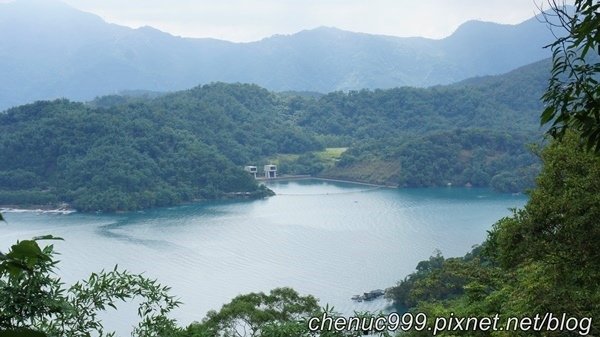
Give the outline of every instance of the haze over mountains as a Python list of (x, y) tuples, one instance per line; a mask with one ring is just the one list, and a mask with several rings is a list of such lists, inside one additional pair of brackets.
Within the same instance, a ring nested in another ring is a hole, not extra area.
[(38, 100), (62, 97), (78, 100), (87, 100), (97, 96), (127, 90), (173, 91), (216, 81), (254, 83), (271, 90), (280, 91), (288, 90), (329, 92), (337, 90), (407, 86), (426, 86), (452, 83), (474, 76), (499, 74), (550, 56), (549, 51), (541, 48), (554, 39), (547, 27), (534, 18), (517, 25), (505, 25), (473, 21), (463, 24), (448, 38), (437, 40), (422, 38), (403, 38), (356, 33), (323, 27), (304, 31), (288, 36), (275, 36), (251, 43), (235, 43), (211, 39), (197, 39), (176, 37), (149, 27), (135, 29), (107, 23), (98, 16), (80, 11), (54, 0), (18, 0), (0, 6), (0, 109)]

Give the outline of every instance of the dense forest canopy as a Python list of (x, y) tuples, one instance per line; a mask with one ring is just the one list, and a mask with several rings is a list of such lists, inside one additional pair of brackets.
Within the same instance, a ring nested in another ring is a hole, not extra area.
[[(196, 89), (147, 102), (136, 102), (102, 108), (96, 108), (63, 100), (36, 103), (8, 110), (0, 116), (0, 157), (2, 162), (0, 204), (44, 204), (65, 201), (83, 211), (110, 210), (128, 210), (166, 205), (202, 198), (215, 198), (231, 192), (247, 192), (258, 197), (267, 193), (239, 167), (253, 158), (281, 151), (306, 151), (320, 148), (318, 142), (285, 123), (279, 115), (272, 113), (274, 106), (271, 94), (254, 86), (216, 85), (194, 88)], [(242, 94), (248, 94), (250, 98), (240, 102)]]
[(542, 61), (513, 71), (505, 75), (476, 78), (453, 85), (428, 88), (399, 88), (387, 90), (335, 92), (313, 100), (295, 98), (289, 99), (289, 110), (298, 125), (313, 132), (328, 146), (350, 146), (335, 167), (327, 167), (321, 174), (325, 176), (393, 185), (416, 187), (454, 185), (491, 186), (500, 191), (511, 192), (522, 191), (533, 186), (533, 178), (539, 170), (539, 161), (526, 145), (542, 141), (538, 115), (543, 107), (539, 99), (545, 87), (550, 67), (549, 61)]

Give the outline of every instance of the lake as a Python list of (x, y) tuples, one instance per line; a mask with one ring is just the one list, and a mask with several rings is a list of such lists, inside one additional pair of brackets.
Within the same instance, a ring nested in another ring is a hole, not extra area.
[[(495, 193), (487, 189), (469, 188), (396, 189), (376, 188), (363, 185), (315, 180), (274, 181), (268, 184), (278, 195), (264, 200), (207, 202), (121, 214), (43, 214), (32, 212), (5, 212), (6, 224), (0, 224), (0, 248), (4, 251), (17, 240), (45, 234), (63, 237), (65, 241), (53, 242), (60, 255), (59, 274), (66, 283), (72, 283), (102, 269), (111, 269), (116, 265), (136, 273), (142, 273), (172, 287), (172, 293), (185, 302), (173, 315), (183, 324), (202, 319), (208, 310), (217, 309), (236, 295), (286, 286), (292, 287), (304, 294), (314, 294), (324, 304), (333, 305), (337, 311), (349, 315), (355, 310), (381, 310), (387, 305), (385, 300), (357, 303), (350, 299), (352, 295), (391, 286), (414, 270), (418, 262), (428, 258), (439, 248), (445, 257), (465, 255), (474, 245), (482, 242), (494, 222), (510, 213), (509, 208), (522, 207), (527, 200), (527, 196)], [(127, 335), (128, 327), (135, 316), (135, 309), (125, 305), (118, 314), (112, 313), (106, 316), (106, 326)]]

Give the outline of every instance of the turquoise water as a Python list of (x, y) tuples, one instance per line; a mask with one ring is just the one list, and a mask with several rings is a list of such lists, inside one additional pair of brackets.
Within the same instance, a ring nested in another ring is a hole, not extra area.
[[(135, 273), (142, 273), (172, 287), (172, 293), (185, 303), (173, 314), (183, 325), (201, 319), (208, 310), (217, 309), (236, 295), (254, 291), (267, 291), (275, 287), (290, 286), (304, 294), (312, 294), (342, 313), (349, 314), (356, 310), (378, 310), (386, 306), (385, 300), (357, 303), (350, 300), (352, 295), (393, 285), (412, 271), (420, 260), (427, 259), (437, 248), (446, 256), (461, 256), (485, 238), (486, 232), (495, 221), (510, 214), (509, 208), (520, 207), (527, 201), (526, 196), (494, 193), (486, 189), (447, 188), (427, 189), (374, 189), (368, 186), (312, 180), (271, 183), (267, 185), (279, 195), (264, 200), (209, 202), (116, 215), (13, 213), (5, 213), (7, 224), (0, 224), (0, 246), (4, 250), (17, 240), (45, 234), (63, 237), (65, 242), (54, 242), (61, 261), (59, 273), (66, 283), (71, 283), (101, 269), (112, 269), (116, 264)], [(125, 305), (119, 313), (106, 315), (107, 326), (119, 330), (124, 335), (135, 316), (135, 309)]]

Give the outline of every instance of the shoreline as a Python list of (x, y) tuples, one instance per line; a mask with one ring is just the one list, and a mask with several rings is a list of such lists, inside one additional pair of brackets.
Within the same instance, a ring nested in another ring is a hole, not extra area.
[(20, 205), (0, 205), (0, 213), (31, 213), (54, 214), (61, 214), (65, 215), (78, 212), (76, 210), (68, 207), (60, 207), (44, 205), (18, 206)]
[(323, 177), (314, 177), (314, 179), (322, 180), (325, 181), (329, 181), (346, 183), (350, 183), (363, 185), (376, 187), (387, 188), (396, 188), (400, 187), (398, 185), (384, 184), (378, 184), (366, 182), (351, 180), (340, 179)]
[(275, 178), (267, 179), (263, 177), (255, 179), (260, 182), (278, 181), (295, 180), (315, 180), (337, 182), (344, 183), (348, 183), (362, 185), (374, 187), (387, 188), (398, 188), (398, 185), (388, 185), (378, 184), (360, 181), (352, 180), (331, 178), (306, 175), (294, 175), (290, 176), (283, 176)]

